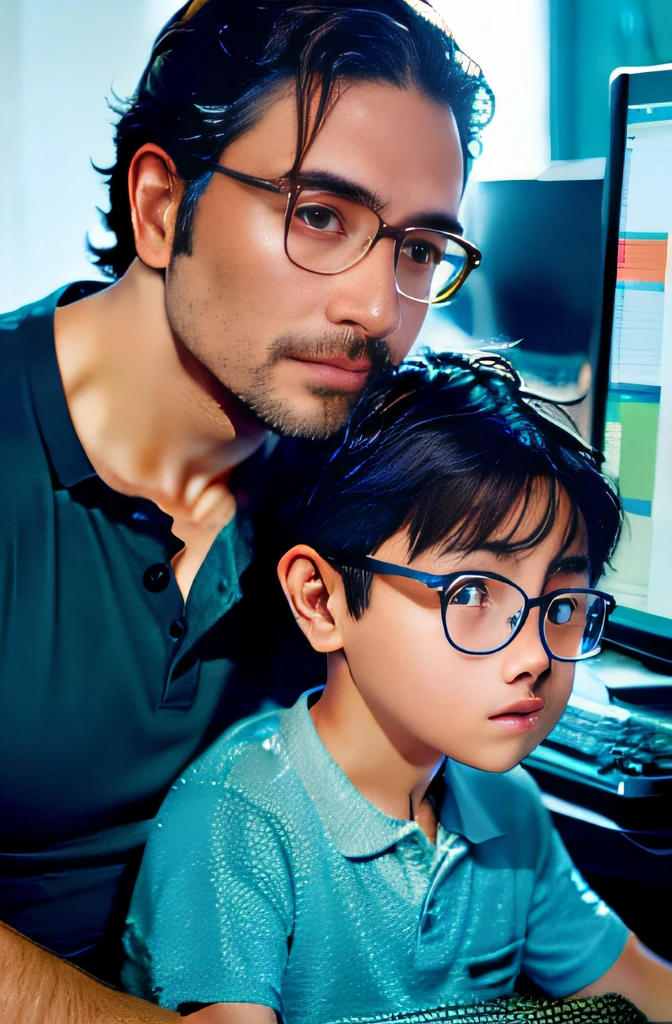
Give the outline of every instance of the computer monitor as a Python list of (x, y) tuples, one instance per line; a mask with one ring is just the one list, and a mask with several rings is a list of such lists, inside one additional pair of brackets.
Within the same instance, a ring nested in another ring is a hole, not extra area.
[(626, 527), (604, 585), (615, 595), (618, 604), (607, 633), (609, 643), (636, 655), (658, 670), (672, 671), (672, 254), (668, 257), (672, 231), (672, 64), (650, 68), (618, 68), (611, 79), (611, 139), (605, 190), (605, 251), (603, 301), (594, 402), (594, 445), (604, 451), (607, 471), (618, 479), (626, 516)]

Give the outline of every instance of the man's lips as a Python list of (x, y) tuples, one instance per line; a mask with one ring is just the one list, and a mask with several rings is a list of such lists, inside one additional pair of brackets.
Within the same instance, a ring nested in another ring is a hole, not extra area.
[(362, 358), (355, 360), (344, 357), (323, 358), (317, 357), (302, 356), (296, 357), (297, 361), (334, 367), (336, 368), (358, 373), (366, 373), (370, 371), (372, 363), (366, 358)]
[(511, 716), (511, 715), (520, 716), (535, 714), (541, 711), (546, 704), (541, 698), (533, 697), (520, 700), (501, 711), (489, 717), (492, 719)]
[(368, 374), (373, 366), (367, 358), (353, 360), (343, 357), (324, 358), (316, 357), (292, 357), (292, 361), (300, 364), (309, 369), (309, 371), (319, 377), (325, 385), (337, 391), (356, 391), (364, 386)]

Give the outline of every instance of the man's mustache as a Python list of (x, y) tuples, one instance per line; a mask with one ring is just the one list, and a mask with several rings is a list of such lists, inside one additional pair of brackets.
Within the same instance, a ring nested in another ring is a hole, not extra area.
[(268, 364), (272, 366), (283, 359), (326, 360), (346, 357), (354, 362), (365, 358), (371, 363), (372, 373), (378, 373), (392, 367), (389, 347), (383, 338), (364, 338), (351, 331), (347, 331), (339, 336), (329, 335), (316, 336), (311, 334), (300, 335), (294, 334), (281, 336), (272, 345), (269, 353)]

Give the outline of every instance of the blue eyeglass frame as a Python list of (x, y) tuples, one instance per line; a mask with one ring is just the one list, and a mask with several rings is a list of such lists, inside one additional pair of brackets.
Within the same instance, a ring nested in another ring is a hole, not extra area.
[[(336, 567), (348, 567), (383, 575), (394, 575), (415, 580), (439, 592), (444, 633), (451, 646), (462, 653), (474, 656), (489, 655), (497, 652), (509, 645), (522, 629), (528, 617), (530, 610), (536, 607), (540, 608), (539, 625), (539, 635), (543, 646), (550, 659), (562, 662), (579, 662), (595, 656), (601, 652), (599, 643), (608, 618), (616, 608), (616, 602), (611, 594), (592, 588), (568, 588), (556, 590), (536, 598), (529, 598), (520, 586), (513, 581), (499, 574), (490, 572), (457, 572), (441, 575), (432, 574), (391, 563), (368, 556), (342, 555), (331, 553), (322, 553), (322, 557)], [(493, 580), (507, 584), (519, 592), (524, 602), (521, 616), (506, 641), (491, 650), (476, 652), (460, 647), (450, 636), (447, 625), (447, 611), (451, 588), (459, 579), (470, 580), (482, 578)], [(578, 594), (591, 595), (601, 598), (604, 603), (604, 614), (597, 645), (593, 650), (571, 658), (563, 658), (550, 651), (544, 632), (544, 624), (549, 606), (558, 597), (567, 594)]]
[(314, 191), (313, 187), (289, 180), (289, 187), (283, 187), (274, 181), (257, 177), (227, 167), (213, 160), (203, 160), (204, 164), (211, 170), (237, 181), (273, 193), (285, 196), (287, 200), (285, 215), (284, 244), (286, 257), (296, 266), (308, 272), (328, 276), (343, 273), (366, 257), (381, 238), (392, 238), (395, 243), (395, 282), (398, 292), (413, 301), (436, 307), (449, 303), (463, 285), (470, 274), (482, 261), (482, 254), (478, 248), (460, 235), (440, 229), (426, 228), (457, 242), (465, 251), (465, 265), (464, 270), (447, 293), (439, 300), (423, 299), (408, 295), (400, 289), (396, 277), (396, 267), (403, 243), (408, 231), (423, 230), (411, 225), (406, 228), (400, 228), (389, 225), (374, 211), (370, 211), (378, 218), (379, 228), (366, 249), (349, 265), (337, 271), (321, 271), (305, 267), (292, 258), (288, 250), (288, 238), (293, 214), (303, 189)]

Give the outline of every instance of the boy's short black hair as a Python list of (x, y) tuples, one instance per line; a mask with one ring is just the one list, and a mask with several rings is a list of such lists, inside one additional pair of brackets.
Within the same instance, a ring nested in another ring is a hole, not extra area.
[[(456, 354), (427, 354), (408, 360), (363, 395), (351, 416), (340, 444), (300, 502), (291, 532), (294, 543), (308, 543), (318, 551), (372, 555), (385, 540), (404, 528), (408, 531), (410, 559), (429, 549), (472, 551), (480, 548), (497, 552), (525, 550), (541, 542), (554, 526), (562, 491), (569, 497), (572, 518), (564, 546), (569, 547), (582, 521), (586, 531), (591, 580), (595, 583), (611, 558), (620, 533), (623, 511), (616, 491), (599, 472), (603, 457), (584, 442), (564, 411), (526, 391), (518, 374), (508, 362), (495, 356), (466, 357)], [(346, 567), (341, 568), (350, 613), (359, 618), (368, 603), (372, 574)], [(530, 497), (542, 495), (541, 510), (536, 522), (521, 531)]]
[[(120, 106), (115, 136), (116, 163), (100, 171), (108, 176), (110, 210), (103, 218), (117, 243), (107, 248), (89, 247), (99, 268), (110, 277), (121, 277), (136, 255), (128, 192), (128, 171), (134, 155), (145, 143), (155, 143), (169, 153), (186, 188), (177, 215), (173, 255), (190, 254), (193, 222), (197, 203), (213, 175), (206, 161), (218, 160), (225, 148), (260, 119), (275, 88), (291, 82), (296, 91), (299, 128), (294, 171), (318, 130), (341, 82), (372, 81), (417, 88), (429, 98), (449, 105), (455, 118), (467, 167), (479, 144), (479, 133), (492, 117), (494, 100), (479, 66), (465, 56), (425, 0), (195, 0), (183, 6), (160, 33), (136, 91), (129, 102)], [(309, 114), (314, 99), (317, 109), (314, 117)]]

